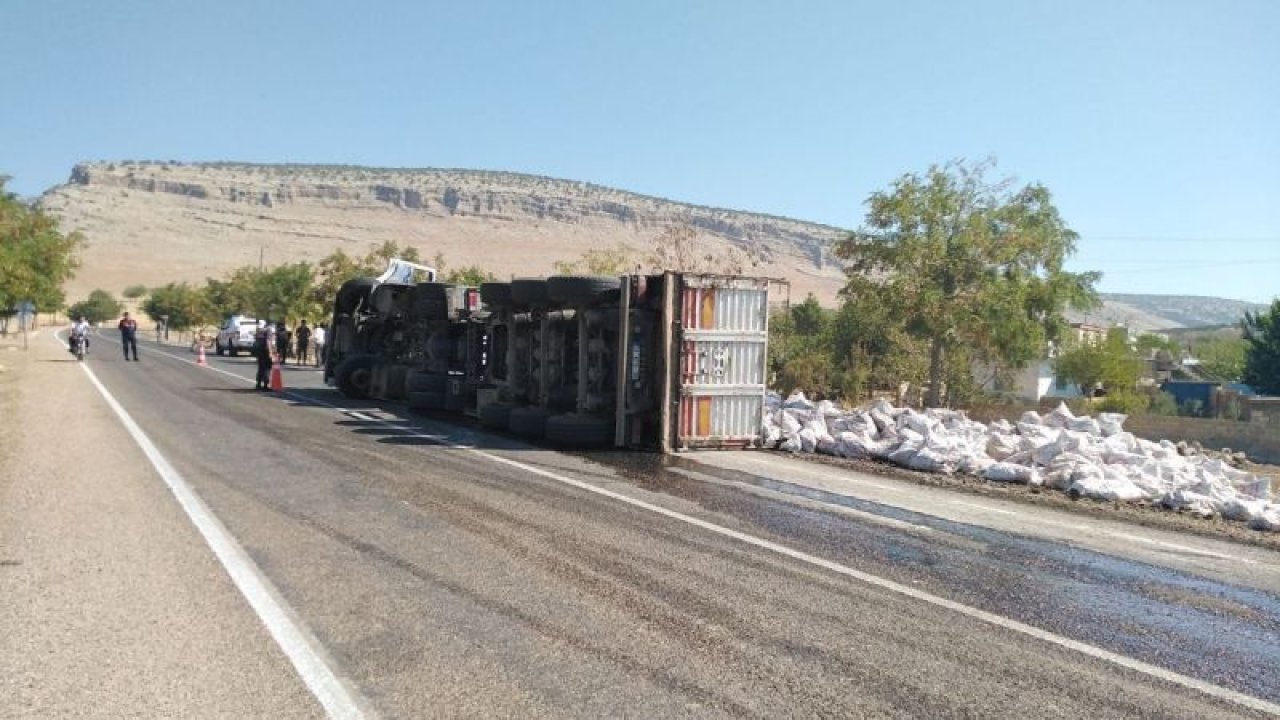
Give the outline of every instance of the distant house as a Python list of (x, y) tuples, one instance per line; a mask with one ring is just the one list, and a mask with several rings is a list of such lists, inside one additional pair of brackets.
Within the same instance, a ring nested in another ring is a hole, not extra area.
[[(1078, 385), (1056, 375), (1054, 371), (1054, 359), (1057, 353), (1057, 347), (1051, 343), (1044, 358), (1012, 373), (1011, 377), (1001, 378), (998, 369), (988, 365), (977, 365), (974, 369), (974, 377), (983, 391), (1015, 399), (1035, 403), (1046, 397), (1067, 399), (1083, 397)], [(1085, 323), (1071, 323), (1068, 336), (1074, 342), (1098, 343), (1105, 340), (1111, 328)]]

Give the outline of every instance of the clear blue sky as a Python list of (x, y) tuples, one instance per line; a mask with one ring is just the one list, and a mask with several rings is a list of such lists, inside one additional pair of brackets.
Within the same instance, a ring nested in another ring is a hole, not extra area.
[(1280, 295), (1280, 2), (1273, 0), (883, 2), (710, 0), (442, 2), (427, 1), (221, 0), (217, 2), (6, 0), (0, 10), (0, 174), (12, 175), (9, 190), (30, 197), (66, 180), (73, 164), (84, 159), (285, 162), (509, 170), (586, 181), (693, 203), (762, 212), (851, 228), (861, 223), (866, 196), (901, 174), (955, 158), (997, 157), (999, 174), (1047, 184), (1067, 222), (1083, 236), (1072, 268), (1104, 270), (1103, 291), (1215, 295), (1261, 302)]

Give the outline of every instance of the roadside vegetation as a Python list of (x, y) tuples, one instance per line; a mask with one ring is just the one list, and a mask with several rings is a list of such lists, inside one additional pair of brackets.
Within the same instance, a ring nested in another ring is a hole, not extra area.
[(0, 311), (1, 316), (17, 310), (18, 304), (30, 302), (37, 312), (54, 312), (65, 307), (64, 282), (73, 276), (78, 265), (77, 252), (84, 244), (84, 237), (79, 232), (61, 233), (56, 220), (38, 209), (30, 207), (5, 190), (6, 177), (0, 174)]

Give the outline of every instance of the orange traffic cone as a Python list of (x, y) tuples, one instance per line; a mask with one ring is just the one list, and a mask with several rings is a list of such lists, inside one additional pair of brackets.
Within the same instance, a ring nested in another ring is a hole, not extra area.
[(196, 361), (196, 365), (204, 367), (208, 365), (203, 344), (204, 343), (198, 343), (198, 352)]
[(270, 380), (270, 390), (277, 392), (284, 391), (282, 371), (277, 357), (272, 365)]

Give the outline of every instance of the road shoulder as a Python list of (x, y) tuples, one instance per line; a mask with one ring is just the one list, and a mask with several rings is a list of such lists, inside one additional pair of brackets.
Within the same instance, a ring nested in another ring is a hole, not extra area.
[[(0, 617), (0, 710), (22, 716), (245, 716), (314, 717), (323, 714), (164, 485), (83, 372), (46, 330), (24, 351), (0, 350), (0, 405), (6, 419), (0, 473)], [(93, 351), (103, 355), (117, 349), (101, 342)], [(139, 366), (138, 381), (145, 382), (145, 371)]]

